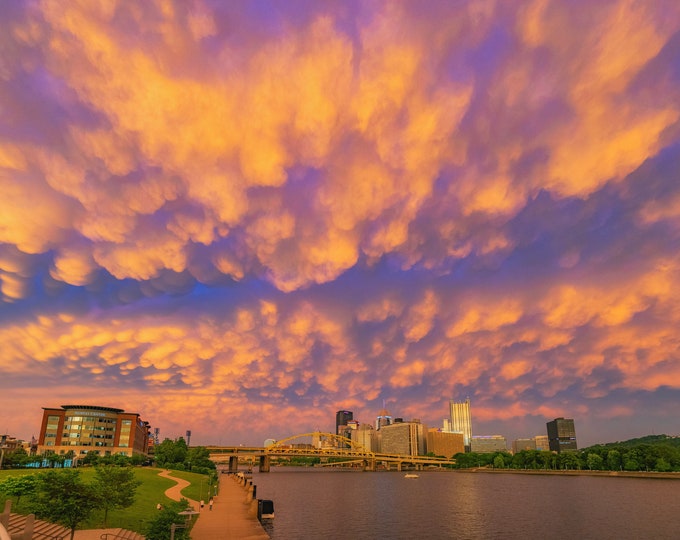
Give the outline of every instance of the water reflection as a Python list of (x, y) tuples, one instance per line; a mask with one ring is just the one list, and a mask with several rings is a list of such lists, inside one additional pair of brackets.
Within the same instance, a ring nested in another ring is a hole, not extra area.
[(254, 475), (258, 496), (274, 500), (276, 516), (265, 528), (274, 540), (339, 539), (476, 539), (512, 539), (579, 537), (588, 538), (676, 538), (680, 525), (680, 481), (568, 476), (441, 472), (425, 472), (417, 479), (405, 479), (400, 472), (359, 473), (307, 469), (303, 472), (279, 469), (271, 473)]

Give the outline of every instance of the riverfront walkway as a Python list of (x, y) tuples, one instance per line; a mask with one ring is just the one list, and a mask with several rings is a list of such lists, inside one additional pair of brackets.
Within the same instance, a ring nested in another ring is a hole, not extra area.
[[(205, 505), (191, 531), (191, 540), (269, 540), (269, 536), (264, 530), (257, 518), (257, 499), (249, 501), (248, 491), (243, 485), (239, 484), (235, 476), (219, 474), (219, 494), (214, 500), (213, 509), (209, 510), (208, 500)], [(200, 502), (182, 496), (181, 491), (190, 484), (187, 480), (172, 476), (172, 472), (166, 470), (158, 474), (177, 483), (165, 491), (165, 495), (172, 500), (178, 501), (182, 498), (188, 499), (189, 505), (196, 511), (200, 511)], [(92, 529), (76, 531), (75, 540), (100, 540), (102, 533), (119, 534), (121, 529)]]
[[(213, 510), (209, 509), (208, 500), (205, 505), (191, 531), (191, 540), (269, 540), (269, 536), (264, 530), (257, 518), (257, 500), (249, 500), (248, 491), (245, 487), (238, 483), (235, 476), (219, 474), (219, 495), (214, 498)], [(181, 491), (189, 482), (161, 473), (161, 474), (179, 483), (166, 491), (165, 495), (174, 500), (178, 500), (182, 497)], [(200, 502), (189, 500), (190, 505), (199, 510)]]

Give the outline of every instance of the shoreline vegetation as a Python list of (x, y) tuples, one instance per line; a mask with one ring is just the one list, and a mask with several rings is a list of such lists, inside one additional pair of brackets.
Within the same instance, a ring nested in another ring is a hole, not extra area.
[(641, 478), (664, 479), (671, 479), (680, 480), (680, 472), (633, 471), (614, 471), (592, 470), (573, 470), (529, 469), (503, 469), (480, 467), (475, 468), (440, 469), (458, 473), (482, 473), (540, 475), (582, 476), (616, 477), (621, 478)]

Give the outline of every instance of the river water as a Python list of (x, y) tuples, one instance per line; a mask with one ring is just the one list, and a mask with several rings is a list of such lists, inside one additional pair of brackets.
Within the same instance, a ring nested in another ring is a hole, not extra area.
[(276, 518), (265, 521), (265, 530), (276, 540), (336, 539), (367, 540), (510, 539), (680, 539), (680, 480), (633, 478), (426, 471), (413, 480), (398, 472), (356, 472), (310, 469), (273, 468), (271, 473), (253, 473), (257, 499), (273, 499)]

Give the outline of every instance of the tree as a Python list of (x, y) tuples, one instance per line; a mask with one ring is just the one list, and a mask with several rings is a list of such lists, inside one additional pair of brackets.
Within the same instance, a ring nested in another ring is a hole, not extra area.
[(624, 469), (627, 471), (638, 471), (639, 469), (639, 463), (634, 459), (627, 458), (624, 464)]
[[(187, 525), (186, 517), (178, 514), (189, 507), (187, 499), (182, 499), (178, 502), (172, 502), (161, 509), (154, 520), (150, 524), (146, 532), (145, 536), (147, 540), (168, 540), (170, 536), (171, 527), (173, 523), (177, 525)], [(174, 540), (185, 540), (189, 538), (189, 528), (178, 528), (175, 533)]]
[(559, 465), (561, 469), (571, 469), (573, 470), (581, 468), (581, 464), (577, 454), (573, 452), (563, 452), (557, 455)]
[(617, 450), (610, 450), (607, 454), (607, 465), (609, 470), (616, 471), (620, 470), (622, 467), (621, 453)]
[(210, 454), (206, 447), (198, 446), (188, 450), (186, 457), (187, 469), (194, 472), (205, 473), (216, 468), (215, 463), (210, 460)]
[(142, 483), (136, 479), (133, 469), (129, 466), (123, 467), (112, 465), (106, 465), (95, 467), (95, 475), (92, 486), (100, 502), (100, 508), (104, 508), (104, 527), (107, 523), (108, 510), (118, 508), (126, 508), (132, 505), (134, 501), (137, 487)]
[(162, 443), (156, 446), (154, 450), (154, 454), (157, 465), (162, 467), (177, 468), (177, 464), (182, 466), (186, 460), (188, 450), (184, 439), (180, 437), (176, 442), (166, 438)]
[(669, 463), (662, 457), (656, 460), (655, 469), (656, 471), (661, 472), (666, 472), (671, 470), (671, 467)]
[(36, 481), (35, 492), (31, 502), (30, 509), (38, 518), (61, 524), (71, 529), (71, 540), (73, 540), (77, 526), (88, 518), (99, 503), (98, 496), (91, 486), (82, 482), (79, 471), (71, 469), (57, 471), (53, 470), (36, 475)]
[(604, 462), (602, 458), (599, 454), (593, 453), (588, 453), (586, 460), (587, 461), (587, 465), (590, 470), (602, 470), (604, 467)]
[(542, 468), (546, 469), (554, 468), (554, 455), (552, 452), (545, 450), (538, 452), (537, 460)]
[(83, 465), (96, 465), (100, 459), (99, 452), (95, 450), (90, 450), (92, 451), (88, 451), (85, 457), (81, 459), (80, 463)]
[(2, 482), (0, 482), (0, 492), (4, 493), (9, 496), (17, 497), (16, 502), (17, 507), (19, 506), (21, 497), (23, 495), (30, 495), (35, 491), (36, 479), (35, 475), (25, 475), (17, 477), (9, 476)]
[(23, 447), (19, 447), (14, 450), (5, 454), (3, 464), (3, 468), (9, 468), (21, 466), (28, 461), (28, 455), (26, 451)]

